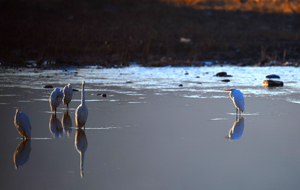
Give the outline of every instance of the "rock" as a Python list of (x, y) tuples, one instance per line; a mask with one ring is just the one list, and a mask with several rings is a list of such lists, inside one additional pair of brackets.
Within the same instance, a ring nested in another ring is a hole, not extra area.
[(177, 86), (181, 87), (184, 85), (180, 84)]
[(51, 85), (45, 85), (44, 88), (53, 88), (53, 86)]
[(189, 75), (188, 71), (187, 73), (186, 71), (185, 75)]
[(269, 75), (267, 75), (266, 78), (276, 78), (280, 79), (280, 76), (273, 74)]
[(263, 86), (272, 87), (274, 87), (283, 86), (283, 82), (282, 81), (268, 80), (264, 80), (263, 82)]
[(99, 94), (101, 93), (97, 94), (97, 96), (107, 97), (107, 95), (105, 94)]
[(230, 82), (230, 80), (228, 79), (225, 79), (220, 81), (224, 82)]
[(78, 92), (79, 90), (78, 89), (74, 89), (73, 87), (73, 92)]
[(227, 75), (227, 73), (225, 72), (218, 72), (216, 75), (216, 76), (223, 77)]
[(232, 77), (232, 75), (227, 75), (227, 73), (225, 72), (220, 72), (218, 73), (214, 76), (223, 77)]
[(200, 78), (200, 76), (196, 76), (196, 78)]

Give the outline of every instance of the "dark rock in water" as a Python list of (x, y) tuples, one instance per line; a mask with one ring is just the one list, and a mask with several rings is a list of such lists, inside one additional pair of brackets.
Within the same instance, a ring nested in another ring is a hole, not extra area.
[(44, 88), (53, 88), (53, 86), (51, 85), (45, 85)]
[(196, 76), (196, 78), (200, 78), (200, 76)]
[(230, 82), (230, 80), (228, 79), (225, 79), (220, 81), (224, 82)]
[(75, 91), (76, 92), (80, 91), (76, 89), (73, 89), (73, 93)]
[(276, 87), (283, 86), (283, 82), (281, 81), (268, 80), (264, 80), (263, 82), (263, 86), (270, 87)]
[(180, 84), (177, 86), (181, 87), (184, 85)]
[(221, 77), (223, 77), (227, 75), (227, 73), (225, 72), (220, 72), (216, 74), (216, 76)]
[(131, 81), (126, 81), (127, 84), (134, 83)]
[(214, 76), (223, 77), (232, 77), (232, 75), (227, 75), (227, 73), (225, 72), (220, 72), (218, 73)]
[(266, 78), (276, 78), (280, 79), (280, 76), (273, 74), (269, 75), (267, 75)]
[(97, 96), (107, 97), (107, 95), (105, 94), (99, 94), (101, 93), (97, 94)]
[(187, 73), (186, 71), (185, 75), (189, 75), (188, 71)]

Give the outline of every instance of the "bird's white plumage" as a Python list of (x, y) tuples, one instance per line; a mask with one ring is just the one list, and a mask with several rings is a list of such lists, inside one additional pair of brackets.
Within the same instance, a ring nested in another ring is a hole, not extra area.
[(83, 173), (84, 157), (85, 153), (87, 149), (88, 144), (87, 139), (85, 133), (82, 129), (78, 128), (80, 129), (77, 129), (75, 136), (75, 147), (78, 152), (80, 155), (80, 171), (81, 177), (83, 177)]
[[(231, 99), (232, 99), (234, 106), (243, 113), (245, 109), (244, 108), (244, 99), (243, 95), (240, 90), (235, 89), (233, 88), (234, 89), (230, 89), (230, 94), (229, 94)], [(227, 91), (229, 91), (228, 89)]]
[(68, 106), (68, 105), (71, 101), (73, 94), (73, 90), (71, 85), (70, 84), (70, 83), (64, 87), (63, 90), (63, 100), (62, 98), (63, 104)]
[(56, 112), (57, 107), (62, 103), (63, 93), (60, 89), (61, 88), (55, 88), (52, 92), (49, 99), (50, 108), (52, 112)]
[(16, 113), (14, 119), (14, 123), (16, 127), (16, 128), (21, 135), (26, 138), (31, 138), (31, 127), (30, 120), (26, 114), (22, 112), (17, 109), (16, 108)]
[(75, 112), (75, 118), (76, 126), (80, 128), (84, 126), (87, 120), (88, 114), (88, 109), (85, 103), (85, 93), (84, 91), (85, 83), (83, 80), (82, 84), (81, 101), (81, 103), (77, 108)]

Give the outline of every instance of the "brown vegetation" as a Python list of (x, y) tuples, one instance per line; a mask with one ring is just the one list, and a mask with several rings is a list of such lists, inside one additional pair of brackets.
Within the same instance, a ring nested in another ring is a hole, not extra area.
[(284, 1), (293, 3), (292, 13), (286, 15), (284, 9), (280, 12), (278, 7), (272, 11), (262, 9), (258, 6), (252, 6), (252, 9), (238, 8), (255, 2), (249, 0), (244, 2), (235, 0), (228, 1), (222, 0), (208, 1), (200, 1), (184, 0), (174, 3), (155, 0), (104, 0), (100, 1), (92, 0), (83, 1), (77, 0), (22, 0), (17, 1), (1, 0), (0, 5), (0, 62), (4, 65), (24, 66), (28, 60), (36, 60), (39, 67), (45, 61), (54, 62), (61, 66), (72, 65), (78, 65), (125, 66), (132, 62), (148, 66), (172, 65), (176, 66), (189, 65), (201, 65), (201, 61), (216, 60), (220, 62), (227, 61), (234, 64), (240, 63), (249, 64), (257, 64), (260, 60), (261, 65), (272, 60), (279, 61), (299, 61), (300, 24), (299, 7), (295, 2), (299, 1)]

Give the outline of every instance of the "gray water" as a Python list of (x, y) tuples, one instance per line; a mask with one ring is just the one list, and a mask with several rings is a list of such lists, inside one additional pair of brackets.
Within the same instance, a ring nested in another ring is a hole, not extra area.
[[(155, 189), (297, 189), (300, 184), (298, 178), (300, 171), (300, 133), (299, 118), (300, 86), (299, 68), (287, 67), (267, 67), (263, 68), (247, 67), (232, 67), (146, 68), (134, 66), (120, 69), (99, 69), (93, 68), (43, 71), (34, 69), (16, 70), (2, 70), (0, 74), (0, 98), (2, 129), (1, 136), (1, 189)], [(55, 119), (50, 111), (48, 99), (52, 90), (43, 88), (47, 84), (62, 88), (70, 82), (79, 92), (75, 92), (67, 114), (67, 107), (63, 105), (58, 108), (56, 129), (52, 124)], [(88, 121), (84, 130), (76, 129), (74, 111), (80, 103), (80, 85), (83, 79), (86, 83), (86, 101), (89, 111)], [(16, 107), (27, 114), (32, 125), (32, 139), (25, 142), (15, 128), (13, 121)], [(246, 111), (238, 121), (235, 115), (235, 109), (228, 95), (224, 90), (233, 87), (240, 89), (244, 94)], [(262, 87), (262, 82), (267, 74), (279, 74), (285, 86), (271, 89)], [(81, 169), (80, 155), (75, 145), (75, 133), (80, 133), (80, 142), (87, 141), (88, 145), (84, 155), (83, 165)], [(232, 76), (228, 84), (213, 75), (221, 71), (225, 71)], [(66, 127), (59, 123), (69, 118), (72, 123), (72, 127)], [(18, 169), (15, 169), (16, 161), (14, 157), (15, 151), (20, 160)], [(230, 140), (226, 138), (233, 127), (235, 133)], [(98, 94), (107, 94), (106, 98)]]

